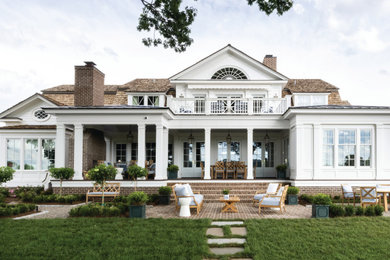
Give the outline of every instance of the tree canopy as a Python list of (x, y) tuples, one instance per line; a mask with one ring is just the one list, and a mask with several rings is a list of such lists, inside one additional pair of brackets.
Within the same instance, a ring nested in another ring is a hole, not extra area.
[[(143, 7), (142, 13), (140, 14), (139, 21), (137, 28), (138, 31), (153, 31), (153, 37), (142, 38), (142, 42), (149, 47), (162, 45), (166, 48), (171, 48), (178, 52), (183, 52), (193, 43), (193, 39), (190, 36), (191, 31), (190, 27), (194, 21), (197, 14), (197, 9), (191, 6), (186, 6), (181, 9), (182, 0), (141, 0)], [(260, 11), (268, 15), (272, 14), (275, 10), (278, 15), (281, 15), (292, 7), (294, 1), (290, 0), (246, 0), (250, 6), (257, 5)]]

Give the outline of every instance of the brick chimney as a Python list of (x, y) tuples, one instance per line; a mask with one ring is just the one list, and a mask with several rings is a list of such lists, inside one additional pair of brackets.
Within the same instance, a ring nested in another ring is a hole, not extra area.
[(275, 57), (272, 55), (266, 55), (263, 60), (263, 64), (272, 69), (276, 71), (277, 69), (277, 57)]
[(104, 106), (104, 74), (95, 67), (96, 63), (89, 61), (83, 66), (75, 66), (75, 76), (74, 99), (74, 106)]

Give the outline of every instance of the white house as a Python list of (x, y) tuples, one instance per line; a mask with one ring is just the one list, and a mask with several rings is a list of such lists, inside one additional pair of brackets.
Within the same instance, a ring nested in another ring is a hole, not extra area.
[(212, 166), (218, 161), (242, 161), (247, 167), (246, 182), (271, 181), (276, 178), (276, 165), (288, 164), (288, 181), (297, 186), (339, 187), (340, 183), (360, 184), (390, 182), (390, 160), (385, 148), (390, 146), (390, 107), (366, 106), (354, 106), (341, 99), (337, 87), (318, 79), (290, 79), (276, 70), (277, 58), (267, 54), (262, 63), (230, 45), (223, 48), (167, 79), (136, 79), (122, 85), (104, 85), (104, 74), (98, 70), (93, 62), (86, 62), (86, 66), (75, 66), (75, 84), (59, 86), (43, 90), (1, 113), (0, 119), (6, 126), (0, 128), (0, 166), (12, 166), (16, 170), (15, 179), (5, 185), (12, 187), (23, 185), (39, 185), (51, 179), (46, 174), (49, 167), (72, 167), (77, 171), (73, 181), (67, 185), (86, 186), (90, 182), (81, 182), (84, 172), (100, 161), (106, 161), (112, 163), (133, 161), (144, 167), (146, 161), (154, 161), (156, 173), (153, 181), (145, 181), (139, 185), (159, 185), (167, 180), (167, 167), (170, 162), (179, 166), (179, 180), (213, 182)]

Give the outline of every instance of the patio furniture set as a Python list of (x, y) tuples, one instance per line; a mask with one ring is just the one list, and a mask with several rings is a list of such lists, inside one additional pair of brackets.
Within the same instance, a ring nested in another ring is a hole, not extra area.
[(343, 184), (341, 185), (342, 191), (342, 206), (344, 203), (344, 199), (347, 200), (348, 205), (352, 200), (355, 207), (356, 202), (356, 198), (360, 198), (361, 204), (363, 208), (369, 205), (378, 205), (382, 204), (382, 197), (383, 201), (384, 210), (388, 212), (388, 203), (387, 198), (390, 193), (390, 184), (384, 184), (380, 185), (372, 186), (361, 187), (353, 189), (351, 185)]
[[(246, 179), (247, 177), (247, 167), (243, 161), (233, 161), (227, 162), (221, 161), (217, 161), (215, 164), (210, 166), (210, 170), (211, 178), (214, 179)], [(202, 180), (204, 176), (204, 167), (203, 163), (201, 163), (202, 175)]]

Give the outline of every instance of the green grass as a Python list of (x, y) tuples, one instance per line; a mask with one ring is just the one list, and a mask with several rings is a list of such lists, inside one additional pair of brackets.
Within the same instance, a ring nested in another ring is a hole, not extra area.
[(317, 219), (299, 219), (293, 220), (285, 219), (279, 220), (275, 219), (255, 220), (249, 220), (245, 222), (248, 231), (247, 238), (247, 242), (254, 259), (390, 259), (390, 218), (378, 217), (349, 217), (351, 218)]
[(207, 228), (210, 224), (210, 220), (206, 219), (198, 220), (172, 219), (148, 219), (144, 220), (119, 218), (73, 218), (69, 219), (16, 220), (0, 220), (0, 259), (132, 259), (201, 259), (209, 253), (205, 234)]

